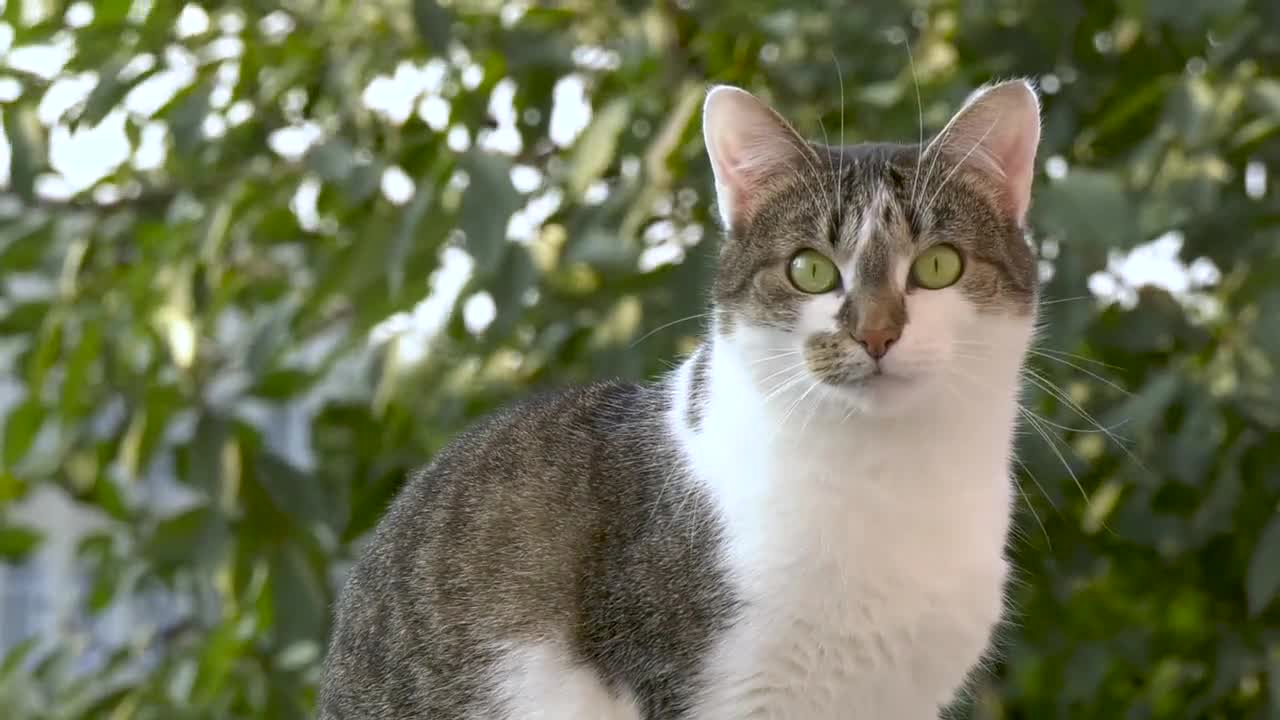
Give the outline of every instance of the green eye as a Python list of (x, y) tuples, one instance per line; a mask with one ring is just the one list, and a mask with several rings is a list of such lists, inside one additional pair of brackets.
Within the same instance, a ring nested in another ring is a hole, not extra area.
[(832, 261), (816, 250), (803, 250), (793, 257), (789, 265), (788, 272), (791, 282), (801, 291), (812, 294), (824, 293), (833, 290), (839, 283), (839, 272)]
[(914, 262), (911, 269), (912, 280), (920, 287), (932, 290), (942, 289), (955, 283), (960, 277), (963, 271), (963, 262), (959, 252), (952, 246), (943, 244), (927, 248)]

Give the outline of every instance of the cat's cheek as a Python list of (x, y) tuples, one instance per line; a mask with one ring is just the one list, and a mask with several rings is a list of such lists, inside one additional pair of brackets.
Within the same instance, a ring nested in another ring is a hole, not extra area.
[(842, 298), (835, 293), (825, 293), (807, 298), (801, 306), (795, 330), (802, 343), (815, 334), (836, 333), (840, 329), (838, 317), (842, 304)]
[(965, 300), (951, 288), (934, 291), (920, 291), (908, 295), (906, 300), (908, 320), (901, 337), (881, 363), (886, 371), (911, 376), (934, 374), (942, 371), (951, 360), (959, 345), (958, 340), (961, 333), (971, 321), (965, 308)]

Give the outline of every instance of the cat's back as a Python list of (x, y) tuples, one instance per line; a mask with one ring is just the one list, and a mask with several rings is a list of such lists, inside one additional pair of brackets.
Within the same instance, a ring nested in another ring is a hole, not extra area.
[[(583, 666), (597, 686), (647, 688), (642, 705), (673, 708), (689, 704), (699, 660), (729, 613), (730, 602), (714, 549), (717, 530), (707, 500), (682, 489), (683, 463), (663, 420), (669, 406), (667, 391), (657, 385), (602, 383), (531, 398), (498, 412), (460, 435), (402, 489), (352, 572), (338, 609), (321, 698), (322, 718), (423, 717), (507, 717), (502, 684), (519, 675), (506, 666), (532, 653), (551, 653), (567, 667)], [(680, 577), (688, 583), (679, 590), (655, 578)]]

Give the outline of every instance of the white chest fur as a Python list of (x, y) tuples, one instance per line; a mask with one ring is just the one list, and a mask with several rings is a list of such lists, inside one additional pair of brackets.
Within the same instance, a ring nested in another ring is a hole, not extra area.
[(709, 686), (697, 718), (878, 719), (922, 720), (936, 718), (979, 661), (1003, 612), (1004, 556), (1012, 493), (1008, 471), (1016, 376), (1010, 379), (1007, 395), (986, 396), (981, 403), (966, 403), (957, 398), (894, 419), (813, 415), (801, 407), (784, 424), (754, 386), (731, 351), (713, 351), (709, 390), (699, 431), (690, 431), (683, 421), (679, 385), (688, 381), (688, 371), (679, 373), (672, 423), (693, 466), (695, 479), (709, 489), (725, 522), (727, 561), (745, 610), (708, 665)]

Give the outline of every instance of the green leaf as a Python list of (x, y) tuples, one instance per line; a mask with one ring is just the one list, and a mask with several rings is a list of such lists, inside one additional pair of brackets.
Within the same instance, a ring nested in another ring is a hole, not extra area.
[(565, 263), (587, 263), (602, 271), (625, 272), (636, 268), (637, 250), (633, 243), (628, 243), (616, 233), (602, 226), (591, 226), (581, 230), (565, 248), (562, 260)]
[(45, 169), (46, 160), (43, 133), (32, 108), (25, 106), (10, 106), (3, 111), (4, 129), (11, 149), (10, 166), (10, 186), (24, 199), (34, 199), (34, 187), (36, 176)]
[(460, 166), (468, 173), (469, 181), (462, 204), (460, 225), (466, 236), (466, 248), (475, 260), (476, 275), (486, 276), (495, 270), (502, 259), (508, 244), (506, 233), (510, 216), (524, 204), (510, 179), (510, 163), (502, 158), (477, 151), (473, 151), (459, 161)]
[(23, 26), (23, 0), (8, 0), (4, 3), (3, 12), (3, 16), (8, 25), (15, 28)]
[(199, 420), (191, 443), (188, 448), (188, 464), (186, 480), (193, 486), (203, 491), (211, 504), (221, 501), (223, 470), (223, 448), (228, 435), (226, 423), (210, 414), (204, 414)]
[(149, 536), (146, 548), (147, 556), (157, 573), (166, 575), (184, 568), (208, 567), (212, 559), (219, 557), (227, 537), (224, 521), (209, 507), (199, 506), (160, 521)]
[(1280, 712), (1280, 647), (1273, 646), (1269, 653), (1268, 664), (1268, 684), (1270, 688), (1271, 704), (1271, 709), (1276, 712)]
[(318, 642), (323, 638), (326, 621), (328, 599), (321, 579), (301, 547), (293, 544), (281, 546), (273, 555), (271, 576), (273, 584), (272, 594), (280, 632), (280, 645), (285, 646), (293, 643), (308, 641)]
[(570, 161), (570, 172), (567, 183), (570, 192), (575, 199), (580, 199), (588, 187), (603, 175), (613, 162), (620, 134), (626, 128), (630, 115), (631, 102), (624, 97), (612, 101), (598, 113), (576, 143), (573, 156)]
[(305, 164), (324, 181), (338, 183), (345, 181), (352, 171), (356, 161), (354, 148), (345, 138), (337, 137), (318, 143), (309, 150), (305, 158)]
[(93, 4), (95, 24), (105, 24), (116, 23), (124, 20), (133, 4), (133, 0), (96, 0)]
[(1093, 251), (1131, 247), (1145, 239), (1140, 236), (1133, 207), (1129, 201), (1123, 182), (1117, 173), (1087, 169), (1073, 169), (1062, 180), (1041, 184), (1036, 194), (1033, 215), (1036, 225), (1049, 236), (1058, 239), (1065, 245), (1088, 247)]
[(128, 93), (136, 86), (156, 72), (156, 67), (150, 68), (127, 79), (121, 77), (120, 72), (124, 66), (123, 62), (118, 61), (99, 71), (99, 81), (85, 101), (83, 110), (77, 119), (78, 123), (84, 123), (92, 126), (100, 123), (111, 110), (118, 107)]
[(437, 53), (443, 53), (447, 51), (451, 36), (452, 15), (435, 0), (414, 0), (413, 11), (415, 24), (420, 35), (431, 49)]
[(90, 321), (83, 326), (82, 337), (66, 363), (64, 380), (60, 399), (61, 411), (65, 420), (76, 419), (88, 406), (93, 369), (100, 360), (102, 345), (102, 334), (100, 324)]
[(278, 510), (296, 521), (301, 528), (312, 530), (317, 524), (332, 526), (335, 508), (330, 505), (324, 488), (318, 476), (302, 472), (283, 460), (268, 452), (262, 452), (256, 458), (254, 478), (272, 500)]
[[(499, 343), (505, 341), (523, 315), (523, 297), (528, 290), (536, 284), (537, 272), (526, 249), (521, 246), (513, 246), (503, 259), (498, 270), (488, 282), (480, 286), (492, 296), (496, 310), (496, 315), (493, 321), (485, 331), (484, 336), (488, 343)], [(464, 303), (459, 303), (459, 312)]]
[(226, 686), (238, 658), (249, 639), (234, 620), (227, 620), (209, 633), (199, 659), (199, 668), (196, 674), (193, 692), (193, 698), (197, 704), (207, 704), (226, 691)]
[(38, 342), (28, 361), (28, 387), (43, 388), (46, 375), (57, 361), (62, 352), (65, 314), (56, 310), (45, 314), (38, 336)]
[(305, 163), (325, 181), (337, 185), (341, 189), (352, 204), (357, 204), (366, 200), (377, 190), (383, 168), (381, 164), (362, 157), (351, 143), (342, 138), (334, 138), (315, 145), (307, 154)]
[(39, 545), (44, 536), (38, 531), (31, 528), (12, 525), (0, 526), (0, 558), (8, 562), (20, 562), (26, 559)]
[(1119, 406), (1104, 415), (1100, 422), (1105, 427), (1121, 427), (1124, 435), (1128, 437), (1134, 437), (1156, 423), (1158, 418), (1177, 398), (1182, 391), (1183, 379), (1178, 372), (1169, 370), (1152, 378), (1136, 393)]
[(116, 597), (120, 579), (119, 574), (103, 571), (96, 573), (86, 599), (87, 608), (92, 612), (99, 613), (107, 609)]
[(305, 370), (291, 369), (287, 368), (269, 371), (263, 374), (254, 388), (253, 394), (258, 397), (274, 400), (286, 400), (304, 392), (309, 388), (315, 385), (319, 378), (314, 374)]
[(35, 398), (28, 398), (9, 414), (4, 423), (3, 452), (0, 456), (4, 467), (12, 469), (19, 464), (29, 451), (44, 421), (45, 413), (43, 405)]
[(1256, 617), (1271, 604), (1280, 589), (1280, 510), (1278, 510), (1256, 541), (1246, 576), (1246, 591), (1250, 616)]
[(429, 173), (418, 179), (412, 200), (402, 212), (386, 260), (386, 267), (390, 295), (394, 298), (399, 295), (404, 284), (405, 270), (405, 261), (409, 257), (411, 248), (419, 238), (419, 230), (422, 221), (435, 205), (436, 186), (446, 175), (452, 164), (439, 161)]
[(13, 474), (4, 470), (0, 470), (0, 507), (13, 500), (20, 498), (25, 494), (27, 486), (25, 482)]
[(214, 81), (206, 80), (187, 91), (186, 95), (174, 105), (167, 118), (173, 140), (174, 150), (180, 154), (187, 154), (195, 151), (203, 139), (203, 124), (209, 113), (211, 95), (215, 85)]
[(21, 670), (38, 646), (40, 639), (37, 635), (15, 644), (5, 655), (2, 663), (0, 663), (0, 682), (5, 681)]
[(288, 306), (282, 304), (269, 312), (259, 323), (251, 338), (245, 353), (245, 367), (255, 379), (270, 369), (277, 355), (290, 339), (289, 329), (293, 310)]

